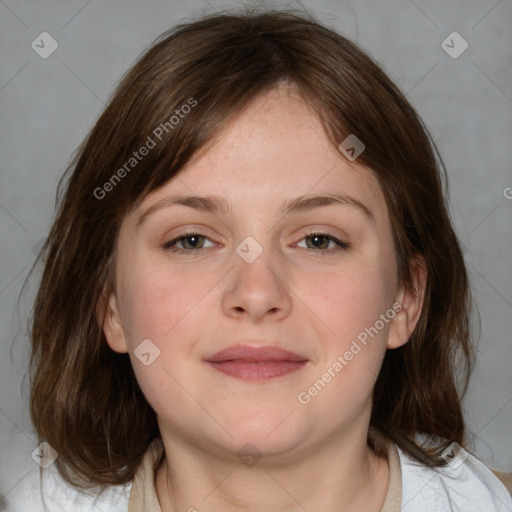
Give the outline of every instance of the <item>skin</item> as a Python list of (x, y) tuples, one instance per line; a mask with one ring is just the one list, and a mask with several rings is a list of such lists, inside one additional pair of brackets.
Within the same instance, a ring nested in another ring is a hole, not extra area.
[[(109, 297), (104, 332), (112, 350), (129, 353), (141, 389), (157, 414), (166, 456), (156, 473), (156, 489), (163, 512), (195, 508), (200, 511), (298, 511), (333, 510), (379, 512), (389, 483), (389, 465), (367, 445), (372, 391), (386, 350), (406, 344), (421, 312), (425, 276), (421, 266), (414, 269), (419, 293), (411, 293), (398, 286), (391, 225), (384, 196), (372, 171), (343, 157), (329, 142), (317, 117), (291, 88), (281, 87), (258, 97), (220, 132), (215, 141), (172, 180), (146, 197), (142, 204), (124, 219), (119, 234), (115, 292)], [(261, 382), (246, 382), (213, 370), (203, 359), (228, 346), (247, 343), (254, 346), (277, 345), (309, 359), (298, 372)], [(299, 403), (297, 394), (306, 390), (349, 348), (353, 340), (397, 302), (404, 308), (306, 405)], [(231, 203), (231, 212), (215, 214), (176, 204), (153, 212), (137, 227), (140, 215), (163, 198), (177, 193), (220, 196)], [(373, 219), (349, 204), (333, 204), (282, 216), (278, 211), (285, 199), (335, 193), (349, 195), (364, 204), (372, 213)], [(152, 364), (145, 367), (133, 354), (143, 339), (149, 339), (162, 351)], [(236, 253), (237, 246), (250, 235), (264, 251), (250, 264)], [(189, 237), (176, 243), (185, 253), (172, 253), (161, 245), (185, 234), (187, 228), (206, 237), (199, 239), (200, 252)], [(257, 447), (262, 457), (255, 465), (247, 466), (236, 455), (248, 441)], [(331, 251), (321, 254), (309, 232), (326, 233), (351, 244), (346, 250), (322, 237), (316, 244)]]

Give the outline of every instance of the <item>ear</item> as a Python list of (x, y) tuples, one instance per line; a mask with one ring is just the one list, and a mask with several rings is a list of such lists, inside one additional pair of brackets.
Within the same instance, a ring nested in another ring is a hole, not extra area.
[(125, 335), (116, 301), (115, 294), (111, 293), (108, 299), (108, 303), (106, 303), (106, 299), (104, 295), (101, 296), (98, 302), (97, 309), (97, 317), (109, 345), (112, 350), (119, 353), (124, 353), (128, 352)]
[(428, 274), (425, 261), (422, 257), (416, 256), (411, 263), (411, 269), (414, 287), (414, 290), (407, 290), (402, 287), (397, 296), (397, 303), (401, 304), (401, 309), (397, 313), (391, 322), (387, 348), (392, 349), (397, 348), (407, 343), (420, 317), (424, 300), (426, 286)]

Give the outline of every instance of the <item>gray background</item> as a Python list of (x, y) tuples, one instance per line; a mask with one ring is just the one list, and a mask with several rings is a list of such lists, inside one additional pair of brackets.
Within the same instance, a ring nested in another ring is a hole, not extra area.
[[(512, 293), (511, 236), (512, 210), (512, 189), (511, 153), (512, 145), (512, 0), (465, 0), (317, 1), (309, 0), (302, 3), (325, 23), (358, 43), (378, 60), (418, 110), (436, 140), (449, 172), (452, 214), (464, 249), (481, 318), (481, 339), (478, 352), (478, 363), (466, 404), (467, 418), (474, 437), (474, 451), (492, 467), (512, 472)], [(36, 439), (27, 414), (27, 382), (21, 383), (27, 367), (28, 344), (26, 324), (34, 294), (36, 278), (16, 313), (15, 303), (41, 240), (45, 237), (53, 215), (56, 184), (71, 156), (96, 119), (118, 80), (139, 54), (155, 37), (178, 22), (225, 7), (236, 6), (238, 2), (192, 1), (128, 1), (124, 0), (40, 1), (0, 0), (0, 100), (1, 104), (0, 179), (0, 319), (0, 491), (15, 496), (16, 487), (35, 464), (30, 455), (36, 447)], [(60, 46), (51, 56), (44, 60), (30, 47), (33, 40), (43, 31), (49, 32)], [(455, 30), (470, 44), (462, 55), (454, 60), (443, 49), (440, 43)], [(301, 6), (294, 2), (265, 2), (271, 7)]]

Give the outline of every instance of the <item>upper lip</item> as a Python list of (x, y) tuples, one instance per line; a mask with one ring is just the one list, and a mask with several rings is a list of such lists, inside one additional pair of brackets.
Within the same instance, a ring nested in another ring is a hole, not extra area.
[(269, 345), (264, 346), (254, 347), (247, 345), (235, 345), (224, 349), (208, 357), (205, 361), (212, 362), (223, 362), (233, 360), (241, 360), (249, 362), (268, 361), (307, 361), (307, 359), (293, 352)]

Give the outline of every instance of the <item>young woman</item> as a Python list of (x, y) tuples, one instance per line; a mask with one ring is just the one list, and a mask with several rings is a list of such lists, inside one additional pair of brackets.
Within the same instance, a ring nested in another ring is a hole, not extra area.
[(33, 314), (31, 417), (52, 464), (42, 477), (42, 498), (50, 510), (189, 511), (359, 511), (372, 512), (478, 510), (489, 512), (512, 510), (512, 501), (497, 477), (464, 448), (467, 435), (460, 402), (472, 367), (473, 351), (469, 329), (470, 295), (464, 260), (443, 199), (443, 169), (436, 164), (435, 147), (417, 114), (386, 74), (360, 48), (308, 16), (285, 12), (215, 14), (177, 27), (162, 36), (127, 73), (67, 172), (58, 212), (42, 254), (44, 270)]

